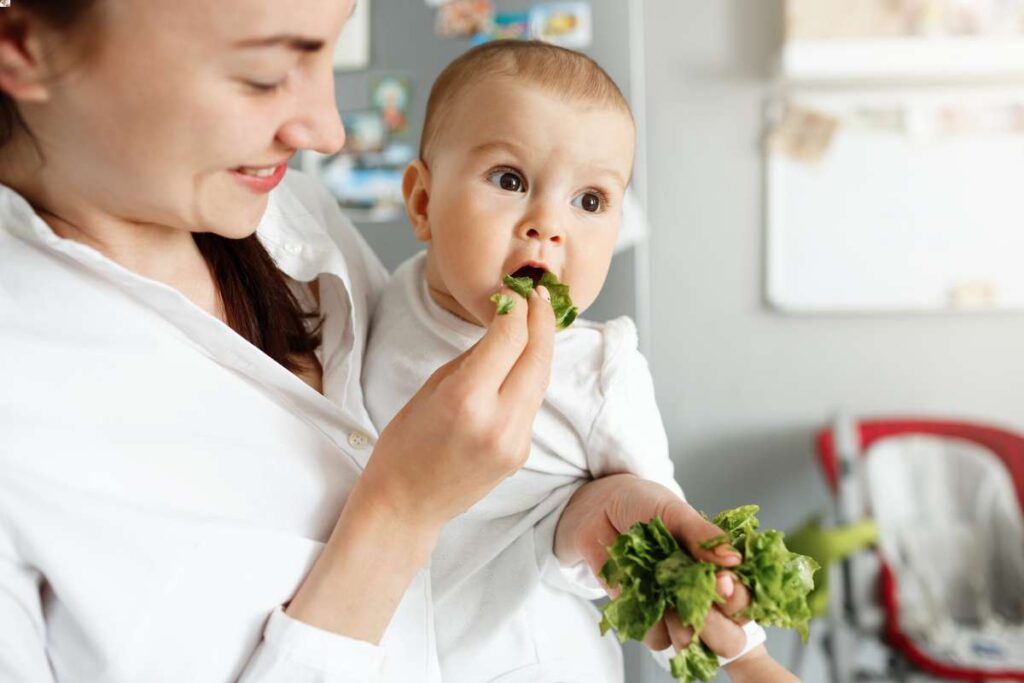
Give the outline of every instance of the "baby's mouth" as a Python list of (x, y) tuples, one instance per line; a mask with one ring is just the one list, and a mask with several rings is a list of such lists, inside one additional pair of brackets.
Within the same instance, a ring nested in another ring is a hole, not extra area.
[(529, 277), (533, 282), (534, 287), (538, 286), (542, 277), (546, 271), (542, 268), (531, 266), (523, 266), (511, 274), (513, 278)]

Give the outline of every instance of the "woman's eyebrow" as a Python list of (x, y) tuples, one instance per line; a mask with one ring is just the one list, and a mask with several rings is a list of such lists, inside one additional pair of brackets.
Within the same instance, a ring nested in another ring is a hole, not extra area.
[[(270, 47), (282, 45), (296, 51), (312, 53), (320, 50), (325, 45), (323, 40), (290, 34), (279, 34), (271, 36), (247, 39), (235, 43), (235, 48), (251, 48)], [(355, 13), (357, 2), (354, 1), (350, 9), (349, 18)]]
[(241, 40), (235, 43), (233, 47), (240, 48), (251, 48), (272, 47), (280, 45), (296, 51), (305, 52), (317, 52), (325, 45), (323, 40), (288, 34), (280, 34), (271, 36)]

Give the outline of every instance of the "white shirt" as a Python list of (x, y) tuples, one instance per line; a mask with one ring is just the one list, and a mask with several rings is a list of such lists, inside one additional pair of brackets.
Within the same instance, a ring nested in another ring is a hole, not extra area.
[[(660, 483), (683, 497), (676, 481), (647, 363), (638, 350), (635, 326), (626, 316), (602, 325), (581, 320), (556, 335), (551, 382), (534, 424), (531, 451), (525, 466), (444, 528), (430, 564), (436, 634), (444, 683), (569, 681), (622, 682), (621, 649), (613, 633), (600, 637), (598, 611), (590, 601), (605, 595), (585, 564), (561, 569), (552, 552), (555, 525), (570, 496), (585, 480), (617, 472), (629, 472)], [(363, 376), (367, 407), (375, 424), (385, 426), (437, 368), (475, 344), (485, 331), (440, 308), (429, 296), (424, 275), (425, 253), (420, 253), (396, 269), (374, 313)]]
[(280, 610), (303, 580), (334, 525), (347, 494), (363, 468), (377, 434), (364, 408), (359, 379), (369, 314), (387, 274), (325, 190), (291, 170), (273, 194), (257, 233), (283, 272), (298, 282), (319, 281), (324, 316), (323, 396), (169, 286), (136, 275), (83, 244), (57, 237), (20, 195), (0, 185), (0, 681), (312, 681), (438, 681), (425, 571), (415, 578), (379, 647), (323, 631), (290, 618)]

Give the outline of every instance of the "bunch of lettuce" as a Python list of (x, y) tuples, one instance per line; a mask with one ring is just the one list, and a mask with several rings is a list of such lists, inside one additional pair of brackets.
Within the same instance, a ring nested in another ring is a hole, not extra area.
[[(662, 617), (666, 608), (676, 610), (683, 625), (692, 627), (696, 635), (701, 632), (708, 612), (714, 603), (725, 602), (716, 589), (716, 572), (721, 568), (716, 564), (695, 560), (670, 534), (657, 516), (648, 523), (637, 523), (608, 547), (609, 558), (600, 573), (609, 586), (621, 590), (619, 596), (604, 605), (600, 627), (602, 635), (612, 628), (616, 629), (620, 641), (641, 640)], [(806, 598), (813, 587), (813, 574), (819, 567), (812, 558), (788, 551), (783, 541), (783, 533), (775, 530), (758, 531), (757, 505), (748, 505), (719, 513), (713, 521), (725, 533), (702, 544), (706, 550), (722, 544), (730, 544), (742, 554), (742, 564), (730, 569), (751, 593), (751, 604), (739, 616), (756, 620), (761, 624), (798, 629), (805, 641), (811, 613)], [(712, 680), (718, 668), (717, 656), (695, 636), (688, 646), (671, 660), (671, 674), (682, 683)]]
[[(569, 327), (578, 315), (578, 310), (573, 304), (569, 295), (568, 286), (560, 283), (555, 275), (549, 272), (544, 272), (537, 284), (545, 286), (550, 294), (550, 298), (556, 321), (556, 329), (561, 330)], [(510, 288), (524, 298), (528, 299), (535, 285), (533, 279), (529, 277), (516, 277), (506, 274), (503, 279), (504, 283)], [(511, 311), (514, 304), (513, 299), (501, 293), (493, 294), (490, 300), (497, 305), (497, 315), (504, 315)]]

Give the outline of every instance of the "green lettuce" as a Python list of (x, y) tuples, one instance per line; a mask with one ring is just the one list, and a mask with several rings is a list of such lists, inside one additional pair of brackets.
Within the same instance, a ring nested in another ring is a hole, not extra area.
[(508, 274), (503, 277), (504, 283), (515, 292), (527, 300), (534, 288), (534, 284), (532, 278), (528, 277), (522, 277), (516, 278)]
[(489, 298), (491, 302), (495, 303), (497, 315), (505, 315), (511, 311), (514, 305), (514, 302), (512, 298), (501, 293), (496, 293)]
[[(679, 545), (657, 516), (648, 523), (638, 523), (617, 538), (608, 549), (609, 558), (601, 570), (600, 575), (610, 587), (620, 589), (619, 595), (602, 607), (601, 634), (615, 628), (620, 641), (641, 640), (662, 617), (666, 608), (675, 609), (683, 625), (692, 627), (697, 635), (703, 629), (706, 617), (713, 604), (725, 602), (716, 589), (716, 572), (721, 568), (713, 563), (698, 561)], [(806, 641), (810, 613), (806, 597), (813, 587), (813, 573), (819, 568), (815, 560), (786, 550), (781, 532), (771, 530), (760, 532), (756, 504), (719, 512), (714, 521), (725, 533), (701, 545), (708, 550), (722, 544), (732, 545), (743, 555), (742, 563), (731, 570), (751, 592), (751, 603), (741, 616), (754, 619), (763, 624), (798, 629)], [(671, 660), (671, 674), (682, 683), (712, 680), (718, 668), (717, 656), (697, 637)]]
[[(556, 321), (556, 329), (562, 330), (570, 326), (578, 316), (578, 310), (573, 304), (569, 295), (569, 286), (560, 283), (555, 275), (549, 272), (544, 272), (538, 284), (544, 286), (548, 289)], [(524, 298), (528, 299), (534, 287), (533, 280), (529, 277), (516, 278), (506, 273), (502, 281), (510, 288)], [(489, 299), (496, 304), (498, 315), (504, 315), (511, 311), (514, 304), (511, 298), (498, 292)]]

